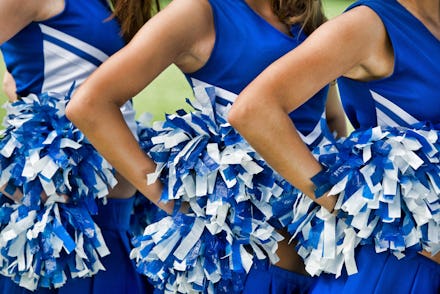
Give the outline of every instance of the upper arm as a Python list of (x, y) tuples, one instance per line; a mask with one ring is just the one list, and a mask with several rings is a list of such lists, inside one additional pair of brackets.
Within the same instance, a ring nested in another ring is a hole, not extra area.
[(250, 94), (244, 98), (257, 95), (263, 99), (268, 99), (267, 103), (276, 103), (286, 112), (290, 112), (304, 103), (328, 83), (356, 68), (364, 68), (370, 66), (371, 56), (377, 56), (377, 51), (380, 47), (386, 33), (382, 23), (377, 15), (370, 9), (364, 6), (359, 6), (325, 23), (307, 38), (302, 44), (273, 63), (244, 90)]
[(171, 64), (180, 62), (184, 56), (190, 55), (198, 43), (209, 31), (211, 16), (210, 7), (207, 0), (174, 0), (160, 12), (147, 22), (127, 45), (102, 64), (77, 91), (77, 96), (81, 93), (82, 99), (89, 99), (97, 103), (100, 97), (105, 97), (106, 102), (116, 103), (120, 105), (137, 94), (143, 89)]
[(138, 57), (136, 61), (146, 65), (152, 63), (160, 65), (165, 68), (172, 63), (183, 66), (192, 67), (185, 64), (188, 55), (193, 57), (192, 62), (196, 62), (203, 58), (198, 48), (214, 32), (211, 8), (207, 0), (174, 0), (167, 6), (144, 25), (127, 46), (126, 50), (127, 56)]
[(4, 43), (12, 37), (18, 32), (34, 20), (37, 16), (39, 12), (39, 7), (41, 7), (41, 4), (39, 0), (0, 0), (0, 44)]

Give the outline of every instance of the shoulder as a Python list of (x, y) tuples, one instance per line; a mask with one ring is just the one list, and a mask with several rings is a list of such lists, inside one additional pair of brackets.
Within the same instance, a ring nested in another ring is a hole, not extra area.
[(346, 61), (347, 71), (342, 74), (355, 79), (373, 79), (380, 76), (386, 76), (392, 67), (393, 59), (388, 36), (384, 25), (378, 14), (368, 6), (360, 5), (353, 8), (330, 20), (317, 29), (311, 36), (310, 41), (327, 48), (334, 51), (333, 57), (342, 60)]
[(343, 50), (347, 52), (353, 52), (358, 57), (364, 50), (358, 51), (362, 49), (368, 50), (369, 46), (373, 44), (381, 41), (386, 34), (384, 26), (378, 15), (371, 9), (365, 6), (357, 6), (326, 22), (316, 29), (307, 39), (305, 43), (307, 43), (315, 47), (326, 48), (338, 50)]
[[(179, 14), (182, 16), (191, 16), (196, 17), (196, 21), (199, 18), (208, 17), (211, 13), (211, 6), (209, 0), (173, 0), (158, 14), (165, 13), (170, 13)], [(188, 22), (189, 18), (183, 18)]]
[(33, 21), (37, 19), (41, 8), (40, 1), (36, 0), (0, 0), (0, 27), (2, 28), (0, 31), (0, 44), (8, 40)]
[(163, 41), (174, 41), (181, 45), (187, 43), (191, 44), (199, 39), (201, 35), (210, 30), (212, 19), (212, 12), (208, 0), (173, 0), (164, 8), (146, 23), (140, 32), (145, 36), (154, 36), (155, 38), (159, 37)]
[[(383, 24), (378, 15), (371, 9), (365, 6), (359, 6), (347, 11), (323, 24), (312, 33), (306, 40), (284, 59), (293, 62), (302, 68), (307, 67), (312, 68), (321, 67), (319, 74), (315, 76), (315, 79), (324, 84), (342, 75), (361, 80), (370, 80), (379, 77), (386, 76), (392, 70), (393, 56), (389, 49), (389, 40)], [(282, 63), (278, 63), (277, 67), (283, 68)], [(309, 66), (313, 64), (317, 66)]]
[(38, 13), (35, 19), (37, 21), (41, 21), (46, 20), (57, 15), (63, 11), (65, 7), (65, 0), (40, 0), (39, 2), (40, 4), (38, 8)]
[(150, 20), (148, 21), (146, 25), (160, 30), (162, 28), (169, 31), (169, 34), (176, 34), (180, 35), (184, 34), (189, 37), (194, 33), (204, 30), (211, 21), (212, 19), (212, 14), (210, 5), (208, 0), (173, 0), (164, 8)]
[(365, 37), (374, 37), (378, 31), (383, 31), (384, 29), (383, 23), (377, 13), (368, 6), (360, 5), (362, 6), (357, 6), (345, 12), (324, 24), (328, 26), (330, 30), (334, 30), (336, 32), (343, 35), (347, 35), (351, 37), (357, 36), (361, 39)]
[(64, 0), (57, 1), (53, 0), (1, 0), (0, 5), (1, 15), (7, 17), (10, 15), (16, 18), (21, 19), (25, 19), (28, 21), (36, 21), (43, 17), (47, 12), (47, 10), (53, 10), (54, 5), (56, 8), (60, 3), (64, 8)]
[(163, 43), (167, 43), (174, 48), (174, 50), (177, 55), (174, 61), (183, 71), (192, 71), (201, 66), (208, 57), (215, 37), (215, 33), (212, 10), (209, 0), (174, 0), (146, 24), (149, 29), (149, 34), (158, 34), (157, 40)]
[(11, 13), (11, 9), (21, 8), (22, 9), (17, 9), (15, 12), (19, 14), (22, 12), (26, 12), (33, 11), (39, 7), (40, 6), (40, 2), (36, 0), (32, 0), (28, 1), (24, 0), (1, 0), (0, 3), (1, 11), (2, 15), (7, 13), (7, 12)]
[(359, 5), (339, 16), (346, 24), (342, 30), (346, 34), (344, 42), (350, 42), (350, 39), (358, 45), (357, 47), (360, 52), (360, 63), (358, 67), (345, 74), (345, 76), (361, 80), (368, 80), (386, 77), (392, 72), (394, 63), (394, 55), (387, 31), (381, 18), (370, 6)]

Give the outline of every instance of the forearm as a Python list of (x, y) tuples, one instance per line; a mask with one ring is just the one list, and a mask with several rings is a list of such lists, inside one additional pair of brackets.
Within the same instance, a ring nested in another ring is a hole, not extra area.
[[(254, 103), (251, 108), (246, 108), (242, 105), (235, 105), (229, 116), (229, 121), (266, 161), (271, 166), (287, 180), (319, 204), (332, 211), (336, 201), (335, 197), (324, 197), (316, 198), (314, 191), (315, 187), (311, 180), (312, 177), (322, 170), (321, 166), (311, 153), (298, 134), (288, 115), (282, 108), (278, 108), (260, 103)], [(265, 134), (264, 138), (261, 134)]]
[(79, 90), (72, 99), (67, 108), (66, 113), (68, 117), (85, 135), (103, 157), (107, 159), (111, 165), (143, 194), (154, 203), (169, 213), (172, 212), (172, 203), (165, 203), (159, 202), (162, 189), (161, 183), (157, 181), (151, 185), (147, 185), (147, 174), (155, 171), (155, 164), (140, 148), (138, 143), (130, 131), (123, 118), (118, 105), (105, 101), (106, 99), (89, 101), (88, 99), (82, 99), (83, 95), (89, 95), (84, 91)]

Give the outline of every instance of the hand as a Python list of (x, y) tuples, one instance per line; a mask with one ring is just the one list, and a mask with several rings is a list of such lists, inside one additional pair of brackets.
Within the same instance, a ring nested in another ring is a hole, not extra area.
[(422, 255), (437, 263), (438, 264), (440, 264), (440, 253), (437, 253), (437, 254), (433, 256), (432, 254), (431, 256), (431, 253), (425, 250), (420, 251), (422, 252), (418, 252)]

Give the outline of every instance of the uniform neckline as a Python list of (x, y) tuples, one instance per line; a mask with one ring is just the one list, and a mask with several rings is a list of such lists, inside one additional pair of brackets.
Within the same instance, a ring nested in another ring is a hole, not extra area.
[(440, 39), (435, 36), (433, 32), (417, 17), (406, 7), (401, 3), (397, 0), (395, 0), (396, 2), (401, 8), (405, 13), (409, 14), (412, 19), (427, 32), (428, 32), (430, 36), (439, 42), (440, 42)]
[(252, 13), (254, 15), (264, 22), (266, 25), (279, 34), (290, 40), (292, 40), (296, 38), (297, 36), (294, 35), (291, 28), (293, 27), (291, 26), (290, 25), (289, 31), (291, 35), (289, 35), (281, 31), (270, 23), (270, 22), (263, 17), (252, 8), (245, 0), (241, 0), (241, 1)]

